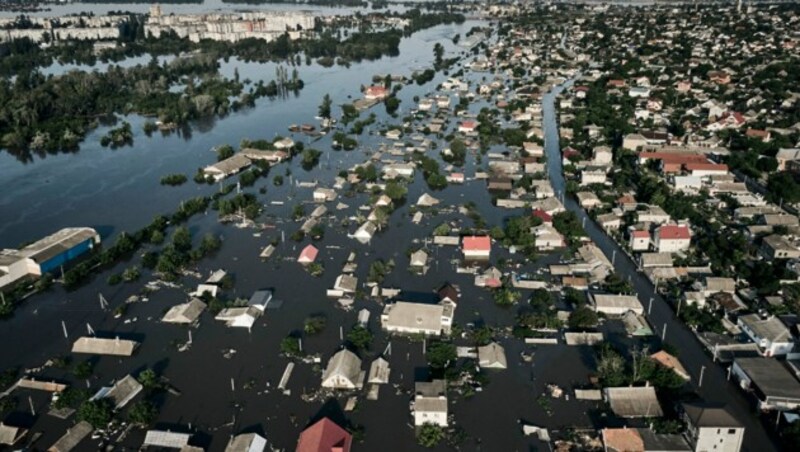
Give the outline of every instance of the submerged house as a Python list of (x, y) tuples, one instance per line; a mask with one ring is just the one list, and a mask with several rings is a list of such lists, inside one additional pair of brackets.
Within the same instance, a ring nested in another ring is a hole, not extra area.
[(342, 349), (331, 357), (325, 370), (323, 373), (321, 387), (329, 389), (338, 389), (342, 390), (359, 389), (363, 386), (365, 376), (365, 372), (361, 370), (362, 360), (352, 352), (346, 349)]

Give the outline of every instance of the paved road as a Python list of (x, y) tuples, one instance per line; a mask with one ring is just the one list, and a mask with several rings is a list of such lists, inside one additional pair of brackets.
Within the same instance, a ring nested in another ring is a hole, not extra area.
[[(746, 428), (743, 450), (756, 452), (775, 450), (779, 450), (779, 446), (768, 433), (751, 408), (743, 392), (732, 382), (727, 381), (727, 371), (713, 362), (691, 330), (678, 320), (669, 304), (661, 296), (656, 293), (652, 284), (637, 268), (635, 264), (611, 238), (595, 223), (589, 217), (573, 198), (565, 196), (564, 203), (567, 209), (576, 213), (585, 226), (586, 233), (611, 261), (614, 255), (615, 270), (621, 275), (630, 276), (632, 284), (646, 310), (648, 309), (650, 297), (653, 297), (652, 311), (647, 316), (655, 332), (660, 335), (666, 327), (666, 341), (680, 349), (680, 359), (687, 370), (692, 375), (695, 388), (702, 398), (708, 402), (725, 403), (734, 415)], [(552, 186), (559, 196), (564, 193), (565, 181), (562, 170), (557, 121), (554, 104), (556, 96), (565, 88), (572, 85), (572, 79), (545, 94), (543, 101), (543, 123), (548, 171)], [(702, 367), (705, 367), (701, 388), (697, 388)]]

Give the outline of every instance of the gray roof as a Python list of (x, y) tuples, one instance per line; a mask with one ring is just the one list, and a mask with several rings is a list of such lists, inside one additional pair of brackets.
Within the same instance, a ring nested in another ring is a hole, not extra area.
[(194, 323), (206, 308), (207, 306), (204, 302), (196, 298), (192, 298), (189, 302), (173, 306), (163, 317), (161, 321), (168, 323)]
[(663, 413), (656, 395), (654, 386), (646, 387), (618, 387), (604, 388), (604, 394), (614, 413), (621, 417), (661, 417)]
[(225, 448), (225, 452), (263, 452), (266, 445), (266, 439), (255, 433), (249, 433), (247, 434), (241, 434), (233, 437)]
[(417, 396), (428, 397), (446, 397), (446, 381), (439, 379), (437, 380), (433, 380), (429, 382), (415, 382), (415, 393)]
[(212, 169), (226, 175), (229, 174), (234, 173), (250, 165), (252, 162), (248, 157), (240, 153), (211, 165), (206, 169)]
[(346, 349), (342, 349), (331, 357), (325, 370), (322, 376), (323, 383), (333, 377), (340, 376), (346, 379), (356, 386), (360, 384), (364, 374), (361, 370), (361, 359), (352, 352)]
[(87, 436), (93, 431), (93, 427), (88, 422), (82, 421), (67, 430), (67, 432), (48, 449), (48, 452), (67, 452), (73, 449)]
[(27, 430), (19, 427), (7, 425), (3, 423), (0, 423), (0, 444), (8, 445), (12, 445), (19, 441), (27, 432)]
[(181, 449), (187, 446), (192, 434), (187, 433), (180, 433), (167, 431), (153, 430), (148, 430), (143, 445), (146, 446), (153, 446), (167, 448)]
[(479, 366), (481, 367), (496, 368), (507, 368), (507, 362), (504, 348), (499, 344), (495, 342), (491, 342), (490, 344), (484, 346), (478, 347), (478, 352)]
[(758, 337), (763, 339), (767, 339), (772, 342), (790, 342), (792, 338), (789, 328), (777, 317), (773, 316), (763, 319), (757, 314), (747, 314), (739, 317), (739, 321), (750, 330)]
[(782, 363), (770, 358), (756, 357), (748, 358), (736, 358), (733, 363), (743, 370), (752, 382), (765, 397), (772, 397), (790, 399), (800, 401), (800, 383)]
[(272, 298), (273, 294), (271, 290), (259, 290), (254, 292), (248, 301), (248, 306), (266, 306)]
[(66, 251), (87, 240), (95, 238), (99, 242), (99, 236), (96, 230), (86, 227), (79, 228), (64, 228), (49, 236), (43, 238), (21, 249), (18, 253), (39, 263), (45, 262), (63, 252)]
[(388, 328), (403, 328), (423, 330), (433, 332), (442, 331), (442, 316), (444, 312), (444, 307), (439, 304), (430, 304), (406, 302), (399, 301), (393, 304), (387, 304), (384, 308), (383, 314), (385, 321), (384, 326)]
[(81, 337), (74, 342), (72, 349), (73, 353), (97, 354), (104, 355), (131, 356), (140, 343), (130, 340), (124, 340), (117, 338), (113, 339), (109, 339), (93, 337)]
[(678, 452), (690, 452), (692, 449), (684, 438), (684, 437), (678, 434), (658, 434), (649, 429), (641, 428), (637, 430), (644, 443), (645, 451)]
[(138, 394), (142, 391), (143, 387), (137, 380), (130, 375), (126, 375), (125, 377), (115, 383), (109, 391), (105, 395), (105, 397), (110, 398), (114, 404), (116, 409), (119, 409), (123, 407)]
[(700, 402), (702, 403), (683, 403), (683, 409), (690, 422), (696, 427), (742, 427), (742, 425), (725, 407), (712, 405)]

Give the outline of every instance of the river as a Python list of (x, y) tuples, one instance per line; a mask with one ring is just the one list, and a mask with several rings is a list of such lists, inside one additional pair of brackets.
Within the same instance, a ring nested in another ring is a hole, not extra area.
[[(778, 446), (769, 434), (741, 389), (733, 382), (727, 380), (727, 374), (722, 367), (713, 362), (711, 357), (704, 349), (692, 331), (676, 317), (671, 307), (663, 297), (655, 291), (654, 287), (620, 246), (597, 225), (571, 196), (564, 196), (564, 207), (578, 215), (588, 236), (603, 252), (609, 260), (613, 260), (615, 269), (618, 274), (629, 277), (642, 305), (647, 309), (653, 296), (652, 310), (646, 316), (657, 335), (665, 331), (665, 341), (677, 347), (680, 352), (679, 358), (692, 377), (696, 392), (707, 402), (725, 404), (746, 429), (743, 450), (752, 451), (778, 450)], [(566, 183), (564, 178), (555, 103), (557, 96), (572, 85), (574, 78), (549, 91), (543, 98), (543, 116), (548, 172), (554, 190), (560, 198), (565, 192)], [(704, 367), (702, 387), (697, 387), (700, 374)]]

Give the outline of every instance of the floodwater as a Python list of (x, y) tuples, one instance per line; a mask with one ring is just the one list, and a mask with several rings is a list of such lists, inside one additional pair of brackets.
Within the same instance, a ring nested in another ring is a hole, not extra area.
[[(462, 295), (456, 314), (456, 324), (512, 325), (516, 310), (496, 308), (489, 292), (473, 287), (472, 275), (456, 274), (457, 249), (428, 247), (433, 263), (424, 277), (409, 273), (407, 251), (424, 245), (418, 242), (443, 221), (457, 220), (467, 228), (472, 223), (456, 213), (428, 214), (420, 225), (412, 225), (409, 208), (427, 188), (419, 174), (409, 188), (408, 203), (393, 213), (388, 226), (370, 245), (361, 245), (345, 236), (355, 228), (341, 226), (341, 219), (356, 214), (356, 207), (367, 202), (367, 194), (338, 199), (351, 207), (329, 218), (324, 240), (317, 244), (325, 275), (314, 279), (293, 261), (308, 241), (283, 243), (266, 263), (257, 258), (259, 251), (283, 230), (288, 237), (300, 224), (285, 221), (293, 204), (311, 200), (311, 189), (270, 184), (272, 176), (290, 169), (294, 181), (316, 181), (328, 187), (338, 172), (364, 160), (379, 140), (366, 134), (358, 137), (363, 151), (341, 152), (330, 151), (330, 136), (312, 144), (324, 152), (319, 166), (308, 173), (296, 161), (278, 166), (250, 192), (265, 185), (267, 193), (258, 197), (266, 206), (265, 221), (277, 225), (256, 238), (253, 232), (219, 224), (215, 211), (193, 218), (188, 224), (195, 237), (208, 233), (221, 235), (225, 242), (217, 255), (196, 267), (202, 275), (221, 267), (235, 275), (236, 285), (229, 297), (248, 297), (254, 290), (271, 287), (284, 306), (261, 317), (252, 331), (228, 329), (205, 313), (188, 352), (178, 352), (175, 345), (188, 339), (188, 329), (157, 322), (169, 307), (187, 299), (182, 290), (166, 289), (152, 293), (147, 303), (132, 304), (123, 318), (117, 319), (99, 306), (98, 294), (102, 293), (112, 310), (141, 289), (142, 282), (111, 287), (104, 282), (108, 276), (138, 262), (136, 258), (100, 274), (91, 283), (69, 294), (59, 289), (30, 298), (0, 330), (0, 340), (7, 345), (24, 341), (24, 347), (4, 347), (0, 353), (0, 368), (41, 366), (49, 358), (68, 355), (72, 342), (90, 327), (100, 335), (137, 339), (143, 345), (132, 358), (97, 357), (92, 388), (152, 366), (183, 393), (160, 397), (157, 427), (196, 432), (194, 443), (222, 451), (230, 435), (245, 431), (260, 431), (274, 447), (291, 451), (302, 428), (322, 413), (341, 420), (345, 398), (303, 402), (300, 395), (318, 390), (321, 366), (298, 363), (288, 385), (290, 397), (274, 390), (288, 361), (278, 356), (280, 339), (300, 329), (308, 314), (325, 314), (329, 325), (320, 335), (304, 338), (303, 350), (322, 356), (322, 367), (340, 345), (339, 325), (346, 331), (356, 323), (356, 312), (364, 307), (371, 311), (370, 329), (376, 334), (371, 350), (363, 355), (363, 369), (391, 343), (392, 384), (381, 387), (379, 401), (360, 400), (357, 410), (346, 414), (347, 421), (364, 427), (365, 439), (356, 450), (417, 450), (408, 407), (414, 380), (425, 376), (422, 344), (385, 336), (380, 330), (379, 317), (382, 307), (374, 299), (359, 300), (352, 311), (343, 311), (325, 295), (351, 251), (358, 253), (358, 281), (365, 283), (369, 264), (377, 258), (397, 262), (383, 286), (403, 288), (405, 299), (430, 299), (435, 288), (447, 281), (460, 286)], [(159, 186), (160, 176), (178, 171), (188, 175), (216, 159), (211, 146), (285, 134), (290, 123), (312, 122), (323, 94), (330, 93), (337, 106), (359, 95), (359, 84), (369, 84), (373, 74), (410, 74), (415, 69), (431, 66), (433, 44), (441, 41), (450, 55), (465, 51), (449, 41), (457, 32), (464, 36), (476, 21), (425, 30), (402, 42), (400, 56), (343, 67), (302, 66), (298, 69), (306, 85), (300, 94), (282, 99), (260, 100), (255, 108), (204, 124), (193, 124), (191, 135), (147, 136), (137, 132), (134, 147), (111, 150), (98, 146), (103, 127), (92, 133), (77, 153), (39, 156), (31, 162), (21, 162), (6, 153), (0, 155), (0, 180), (6, 189), (0, 204), (0, 246), (10, 247), (66, 226), (89, 225), (99, 229), (105, 238), (146, 225), (155, 214), (173, 211), (182, 198), (212, 193), (217, 187), (189, 183), (177, 188)], [(507, 348), (509, 370), (490, 373), (490, 384), (472, 398), (451, 397), (451, 412), (465, 435), (463, 450), (529, 450), (544, 446), (522, 434), (520, 420), (560, 431), (570, 426), (591, 427), (596, 424), (596, 405), (560, 399), (551, 402), (555, 412), (551, 416), (536, 403), (548, 383), (586, 385), (592, 362), (586, 350), (561, 346), (541, 348), (532, 364), (520, 360), (524, 347), (518, 340), (501, 339)], [(44, 395), (16, 390), (18, 405), (14, 416), (44, 434), (35, 446), (47, 447), (72, 423), (44, 414), (48, 401)], [(516, 212), (494, 208), (482, 181), (472, 181), (433, 194), (447, 207), (472, 201), (490, 225), (502, 224), (504, 217)], [(242, 78), (271, 80), (276, 64), (248, 64), (230, 60), (221, 70), (229, 76), (236, 67)], [(429, 94), (446, 77), (440, 73), (425, 86), (406, 85), (400, 93), (402, 113), (414, 107), (413, 96)], [(38, 374), (83, 386), (63, 370), (47, 368)], [(131, 450), (141, 445), (143, 431), (132, 431), (120, 443)], [(522, 261), (521, 272), (535, 272), (545, 261)], [(379, 120), (370, 130), (376, 132), (387, 118), (381, 105), (373, 109)], [(464, 173), (474, 175), (477, 163), (469, 157)], [(142, 118), (130, 117), (135, 130), (141, 130)], [(474, 113), (488, 103), (479, 100), (469, 108)], [(489, 74), (467, 73), (474, 83)], [(184, 284), (189, 288), (198, 281), (187, 277)], [(494, 257), (513, 257), (498, 249)], [(285, 206), (269, 205), (272, 200), (285, 201)], [(36, 414), (30, 415), (28, 396)]]

